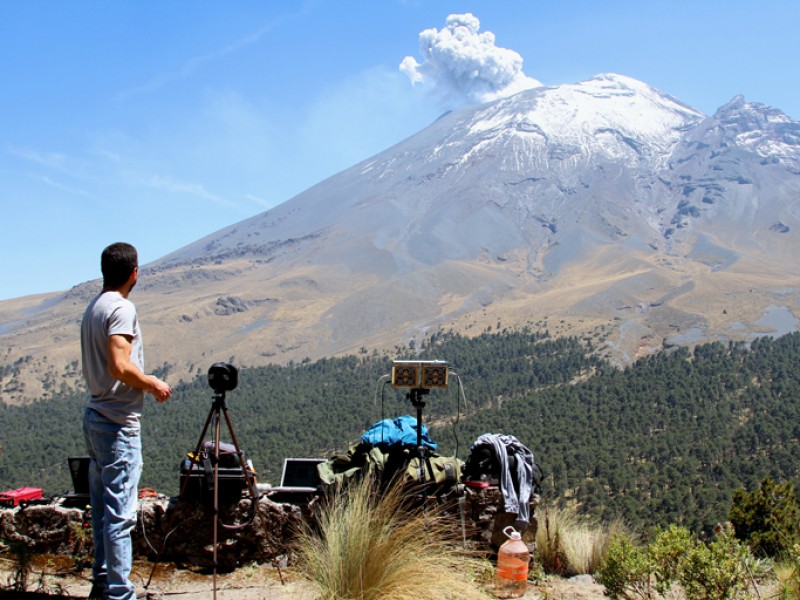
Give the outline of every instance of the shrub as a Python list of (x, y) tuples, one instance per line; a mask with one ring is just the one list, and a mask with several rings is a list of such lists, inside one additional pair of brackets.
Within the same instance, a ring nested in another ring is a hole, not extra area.
[(652, 599), (651, 584), (651, 574), (654, 567), (651, 557), (634, 543), (629, 535), (622, 533), (614, 536), (611, 541), (606, 554), (596, 573), (596, 579), (605, 586), (607, 595), (613, 598), (620, 598), (630, 600), (637, 598), (644, 599)]
[(763, 571), (763, 566), (756, 561), (748, 547), (737, 540), (732, 529), (728, 527), (720, 527), (714, 540), (708, 545), (700, 543), (694, 544), (680, 562), (677, 572), (678, 579), (688, 597), (694, 600), (725, 600), (740, 597), (748, 592), (755, 580)]
[(694, 544), (691, 534), (687, 528), (671, 525), (667, 530), (657, 533), (655, 540), (648, 550), (652, 563), (656, 580), (656, 590), (663, 595), (667, 593), (679, 576), (681, 561), (687, 554)]
[(734, 492), (729, 517), (738, 538), (748, 544), (754, 552), (773, 557), (779, 557), (787, 554), (794, 544), (800, 542), (800, 505), (793, 485), (789, 483), (778, 484), (770, 478), (765, 478), (761, 483), (759, 489), (749, 492), (741, 488)]
[(764, 565), (755, 559), (748, 547), (736, 540), (731, 527), (720, 527), (714, 540), (708, 545), (698, 541), (684, 528), (672, 526), (667, 530), (658, 534), (654, 543), (644, 550), (633, 543), (629, 536), (616, 536), (598, 571), (597, 578), (606, 588), (607, 594), (613, 598), (636, 599), (649, 599), (655, 597), (651, 586), (652, 578), (656, 579), (655, 591), (665, 595), (676, 581), (681, 585), (687, 597), (693, 600), (725, 600), (742, 597), (747, 598), (750, 590), (765, 573)]
[(459, 531), (450, 520), (430, 509), (426, 511), (411, 509), (401, 486), (393, 486), (380, 494), (368, 477), (333, 495), (317, 514), (317, 528), (305, 527), (299, 534), (298, 551), (301, 566), (324, 600), (378, 600), (391, 598), (395, 600), (486, 599), (486, 595), (472, 575), (486, 569), (455, 542)]

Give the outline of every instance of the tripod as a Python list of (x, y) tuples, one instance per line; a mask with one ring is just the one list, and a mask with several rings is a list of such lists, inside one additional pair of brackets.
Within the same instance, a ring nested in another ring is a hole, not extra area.
[(416, 409), (416, 418), (417, 422), (416, 427), (416, 435), (418, 463), (418, 477), (421, 487), (423, 503), (427, 502), (427, 487), (425, 469), (427, 462), (427, 449), (422, 442), (422, 414), (425, 403), (423, 397), (429, 393), (430, 389), (420, 388), (411, 388), (407, 394), (407, 398)]
[[(212, 461), (213, 467), (213, 579), (214, 592), (212, 597), (216, 600), (217, 578), (218, 525), (220, 520), (219, 515), (219, 467), (220, 445), (220, 413), (224, 418), (234, 446), (236, 455), (253, 502), (253, 514), (250, 521), (254, 515), (258, 496), (255, 483), (255, 479), (245, 463), (227, 410), (225, 389), (215, 387), (212, 406), (207, 417), (195, 450), (191, 458), (191, 462), (181, 489), (180, 496), (184, 497), (190, 478), (191, 472), (195, 465), (199, 463), (206, 434), (213, 420), (213, 449), (214, 453)], [(222, 526), (231, 529), (245, 527), (249, 522), (243, 525), (235, 526)]]

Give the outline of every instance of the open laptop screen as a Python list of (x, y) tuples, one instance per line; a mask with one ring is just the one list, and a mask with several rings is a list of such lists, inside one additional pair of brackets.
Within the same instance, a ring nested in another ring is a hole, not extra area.
[(319, 463), (324, 462), (324, 459), (318, 458), (286, 458), (284, 461), (280, 484), (280, 488), (287, 489), (298, 488), (303, 489), (316, 490), (320, 482), (317, 467)]

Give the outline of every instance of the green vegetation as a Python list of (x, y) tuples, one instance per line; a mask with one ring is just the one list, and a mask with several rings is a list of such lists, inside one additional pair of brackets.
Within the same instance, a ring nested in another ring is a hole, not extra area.
[(597, 580), (604, 586), (609, 597), (630, 600), (638, 598), (646, 599), (652, 597), (652, 589), (651, 576), (654, 566), (647, 553), (636, 545), (627, 534), (619, 534), (613, 538), (606, 555), (596, 574)]
[[(276, 483), (284, 456), (325, 456), (346, 450), (371, 424), (382, 418), (415, 413), (405, 396), (377, 382), (389, 371), (392, 358), (446, 359), (462, 380), (470, 410), (453, 424), (459, 404), (457, 385), (429, 394), (424, 417), (443, 454), (455, 451), (464, 459), (473, 440), (485, 432), (512, 434), (532, 450), (545, 475), (543, 494), (545, 501), (569, 501), (586, 513), (607, 523), (619, 518), (633, 527), (677, 525), (708, 534), (718, 522), (726, 521), (735, 489), (755, 490), (766, 477), (796, 485), (800, 458), (800, 334), (755, 340), (751, 345), (711, 343), (692, 350), (674, 347), (620, 370), (590, 354), (587, 340), (551, 337), (546, 333), (501, 331), (468, 338), (453, 334), (438, 333), (418, 349), (393, 356), (365, 355), (259, 368), (240, 367), (239, 387), (228, 395), (228, 409), (240, 446), (257, 467), (259, 480)], [(80, 396), (67, 396), (23, 407), (0, 406), (1, 490), (28, 485), (43, 487), (49, 495), (71, 489), (66, 457), (84, 454), (80, 424), (84, 399)], [(211, 405), (212, 394), (204, 376), (178, 387), (168, 404), (147, 403), (143, 429), (145, 462), (142, 484), (168, 494), (177, 494), (180, 459), (194, 448)]]
[(669, 592), (674, 584), (679, 584), (687, 598), (694, 600), (723, 600), (737, 598), (752, 598), (758, 582), (768, 571), (766, 564), (757, 560), (748, 547), (737, 540), (729, 527), (719, 527), (711, 543), (700, 542), (686, 529), (672, 525), (669, 529), (658, 534), (654, 542), (646, 548), (640, 548), (626, 533), (614, 536), (607, 553), (596, 574), (598, 581), (604, 585), (610, 598), (647, 599), (661, 597)]
[(800, 463), (800, 410), (799, 333), (774, 340), (766, 338), (755, 341), (751, 347), (715, 343), (697, 347), (693, 352), (681, 347), (639, 361), (623, 370), (600, 364), (594, 376), (578, 383), (539, 388), (495, 410), (483, 412), (466, 423), (467, 439), (485, 431), (501, 431), (514, 434), (534, 451), (545, 472), (544, 497), (573, 500), (584, 510), (610, 521), (617, 517), (634, 526), (680, 524), (694, 531), (711, 531), (716, 524), (726, 519), (734, 488), (752, 489), (766, 476), (785, 481), (796, 480)]
[(757, 554), (773, 557), (785, 557), (789, 555), (793, 547), (800, 542), (800, 505), (793, 485), (789, 483), (777, 483), (768, 477), (762, 481), (758, 489), (750, 492), (740, 488), (734, 492), (732, 505), (729, 515), (729, 519), (735, 529), (737, 537), (746, 542)]

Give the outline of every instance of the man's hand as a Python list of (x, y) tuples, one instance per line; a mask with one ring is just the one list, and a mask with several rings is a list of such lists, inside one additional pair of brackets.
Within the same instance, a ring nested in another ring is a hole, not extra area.
[(154, 396), (157, 402), (161, 403), (165, 402), (170, 398), (172, 391), (170, 385), (154, 376), (151, 376), (152, 384), (152, 388), (147, 390), (147, 392)]

